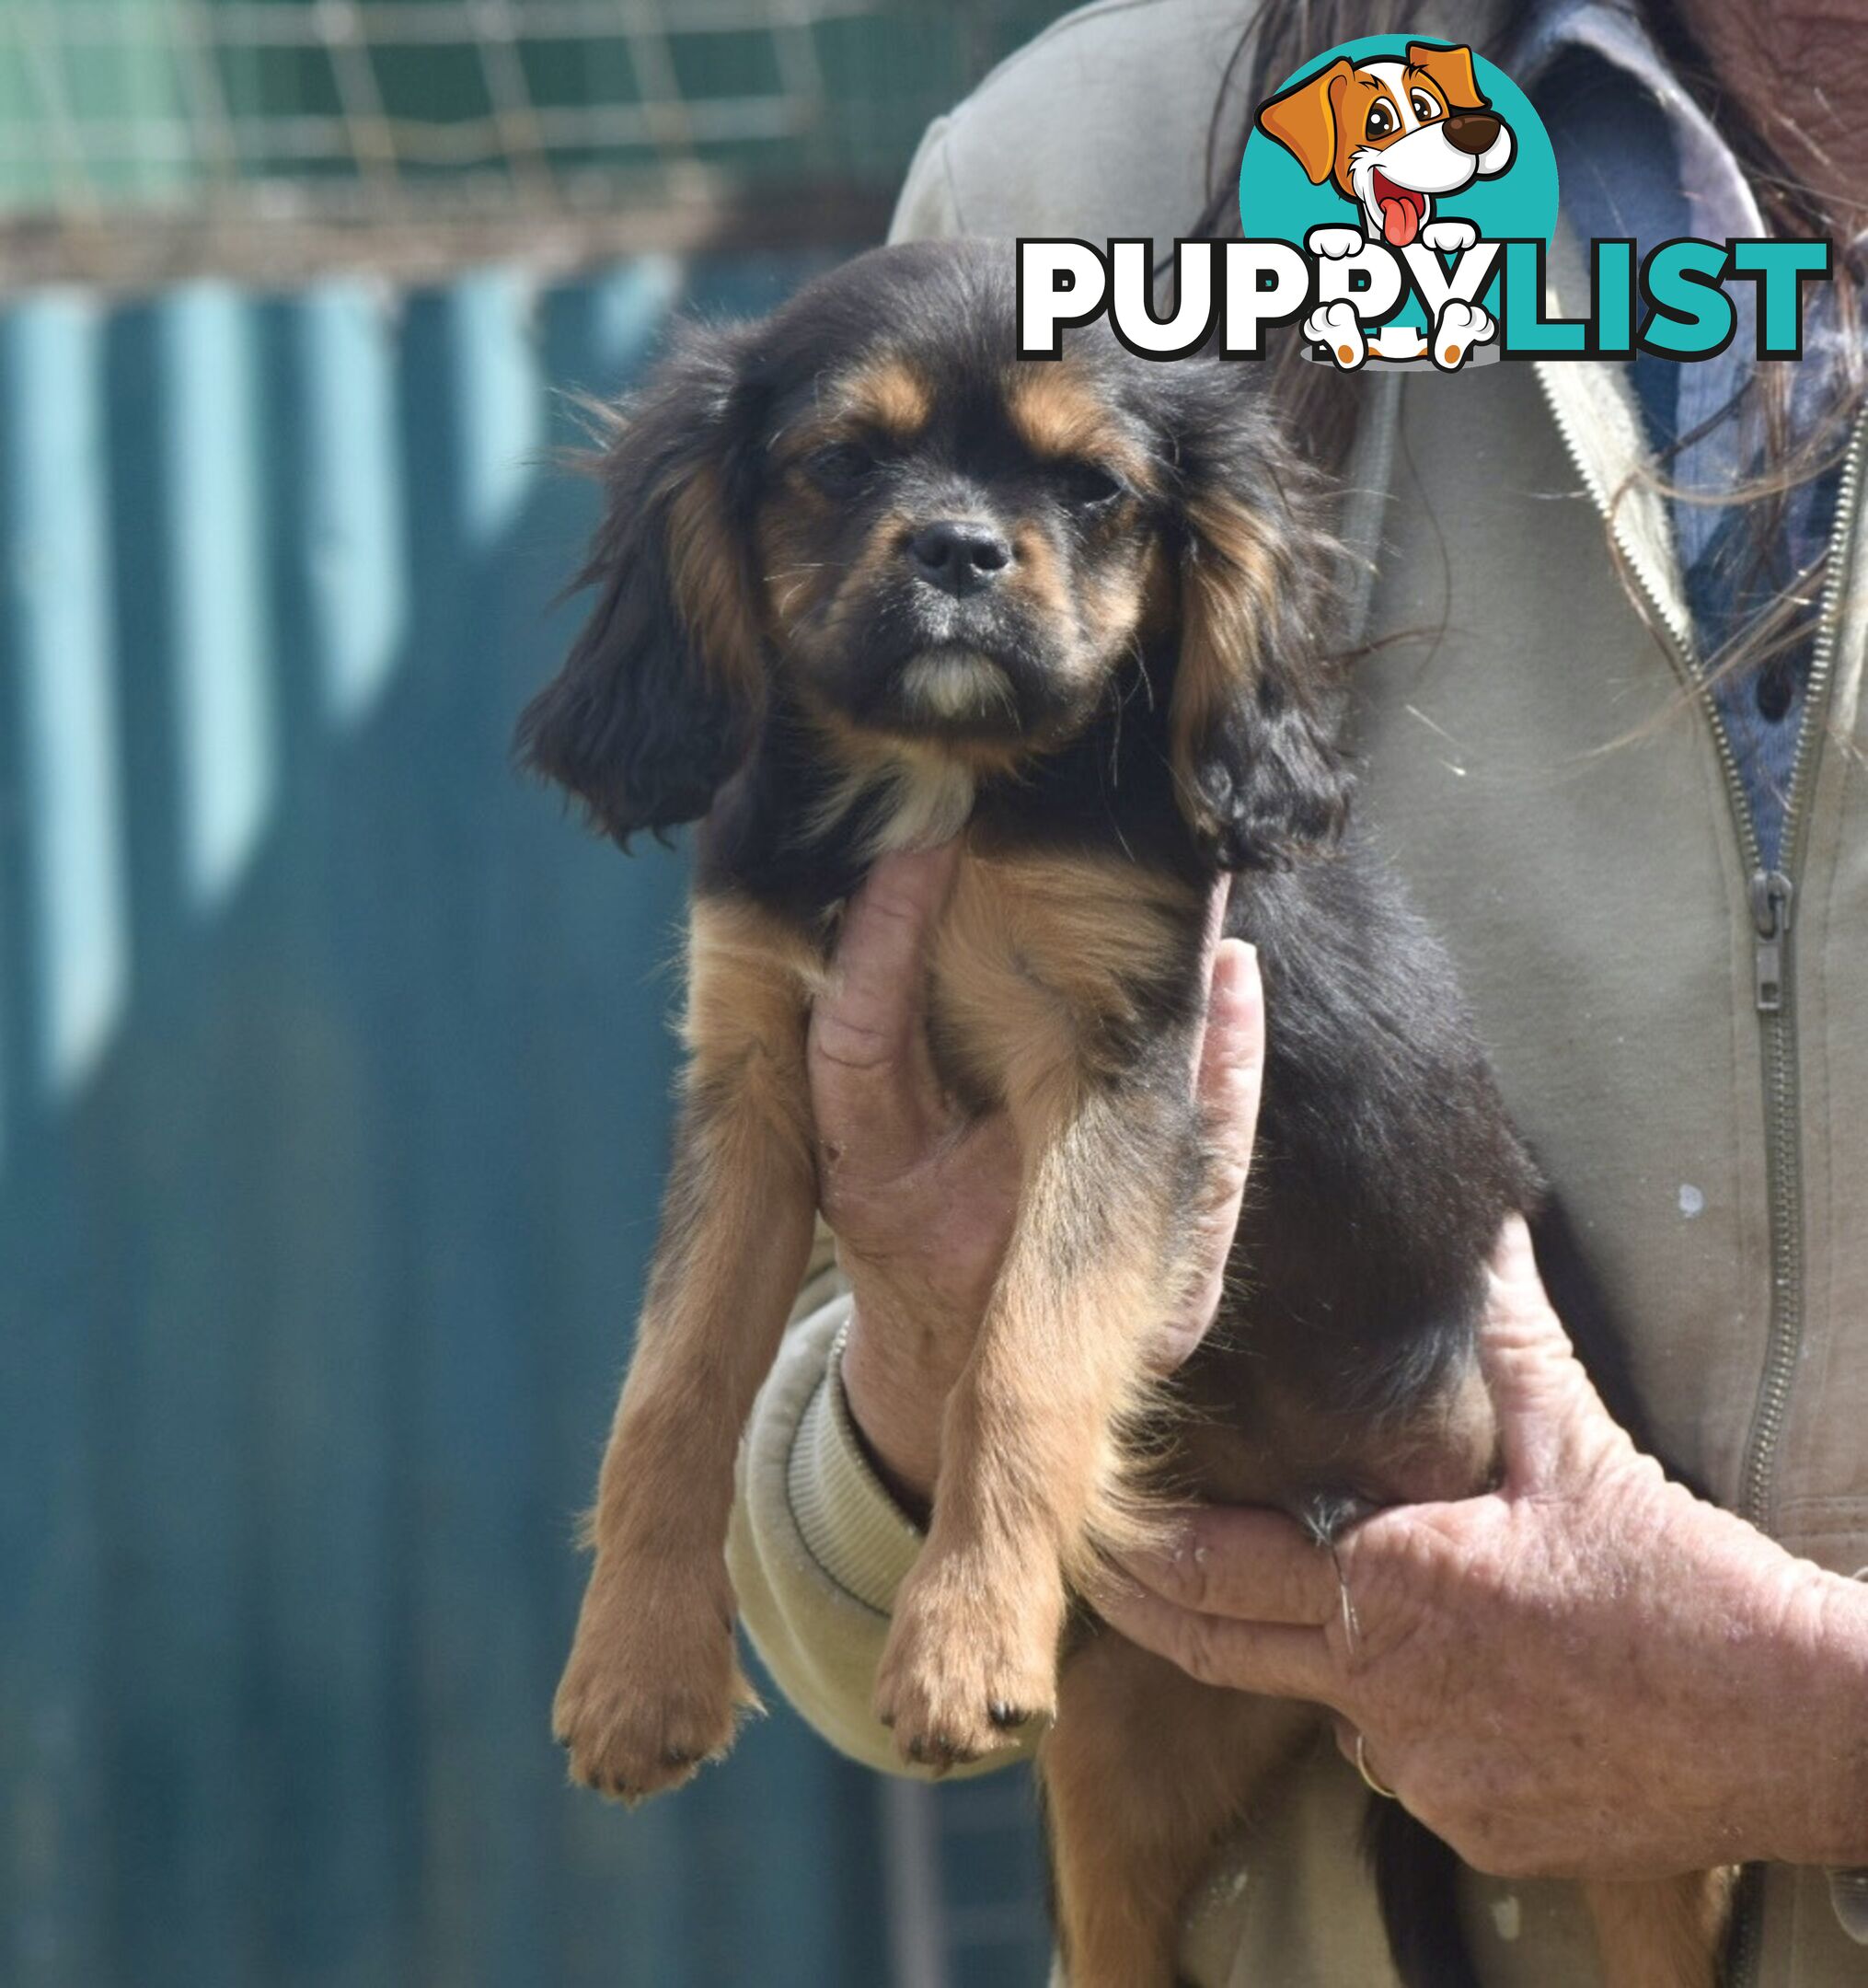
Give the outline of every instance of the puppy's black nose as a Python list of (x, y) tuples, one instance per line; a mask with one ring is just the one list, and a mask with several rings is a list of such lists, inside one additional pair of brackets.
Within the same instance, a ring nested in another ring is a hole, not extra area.
[(1463, 112), (1447, 117), (1443, 127), (1447, 140), (1456, 149), (1476, 156), (1487, 151), (1498, 137), (1502, 124), (1501, 118), (1490, 112)]
[(918, 528), (908, 540), (906, 552), (918, 577), (957, 595), (964, 595), (990, 585), (1011, 561), (1011, 546), (1004, 537), (978, 522), (940, 520)]

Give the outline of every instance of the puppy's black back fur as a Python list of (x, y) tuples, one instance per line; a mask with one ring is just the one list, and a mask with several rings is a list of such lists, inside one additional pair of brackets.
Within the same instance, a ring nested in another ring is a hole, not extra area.
[(1267, 1007), (1267, 1061), (1252, 1180), (1236, 1245), (1237, 1289), (1207, 1358), (1226, 1368), (1228, 1393), (1249, 1419), (1269, 1373), (1333, 1421), (1404, 1416), (1473, 1352), (1486, 1261), (1506, 1214), (1535, 1203), (1537, 1177), (1509, 1126), (1445, 951), (1413, 915), (1367, 847), (1353, 837), (1335, 859), (1235, 881), (1226, 928), (1257, 946)]

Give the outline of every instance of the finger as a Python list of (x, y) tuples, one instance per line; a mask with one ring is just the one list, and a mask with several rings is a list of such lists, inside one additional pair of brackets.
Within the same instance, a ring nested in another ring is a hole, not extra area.
[(902, 1170), (922, 1152), (940, 1116), (940, 1097), (925, 1043), (925, 998), (928, 943), (952, 883), (958, 857), (957, 843), (931, 850), (892, 855), (880, 860), (848, 906), (829, 987), (813, 1005), (808, 1048), (813, 1110), (821, 1141), (831, 1155), (854, 1155), (864, 1168), (884, 1176)]
[(1140, 1584), (1161, 1598), (1199, 1613), (1260, 1623), (1319, 1626), (1341, 1614), (1341, 1588), (1332, 1556), (1284, 1514), (1250, 1507), (1195, 1508), (1175, 1521), (1170, 1543), (1164, 1549), (1124, 1557), (1122, 1566)]
[(1191, 1242), (1187, 1291), (1164, 1323), (1149, 1350), (1152, 1366), (1170, 1372), (1192, 1354), (1212, 1324), (1221, 1299), (1249, 1167), (1262, 1085), (1264, 1043), (1263, 1007), (1255, 951), (1241, 940), (1226, 940), (1216, 946), (1209, 983), (1209, 997), (1195, 1074), (1198, 1100), (1205, 1118), (1209, 1161), (1201, 1200), (1189, 1213)]
[[(1230, 876), (1221, 875), (1210, 889), (1205, 909), (1199, 970), (1202, 981), (1210, 987), (1216, 962), (1222, 938), (1225, 914), (1229, 900)], [(1210, 1005), (1198, 1016), (1191, 1043), (1191, 1067), (1196, 1076), (1201, 1065), (1210, 1014)]]
[(1521, 1212), (1509, 1214), (1501, 1228), (1489, 1267), (1489, 1277), (1498, 1298), (1511, 1308), (1529, 1309), (1540, 1301), (1547, 1306), (1549, 1302), (1543, 1292), (1529, 1227)]
[(1217, 948), (1210, 984), (1206, 1031), (1198, 1071), (1197, 1091), (1215, 1144), (1238, 1178), (1231, 1196), (1235, 1211), (1247, 1172), (1255, 1132), (1262, 1088), (1265, 1046), (1265, 1023), (1262, 984), (1255, 948), (1243, 940), (1227, 939)]
[(1218, 1307), (1248, 1174), (1262, 1092), (1265, 1043), (1263, 998), (1255, 949), (1243, 941), (1228, 938), (1218, 944), (1213, 963), (1205, 1034), (1196, 1073), (1198, 1099), (1205, 1124), (1210, 1165), (1201, 1203), (1192, 1211), (1192, 1283), (1186, 1298), (1167, 1322), (1153, 1351), (1157, 1366), (1167, 1370), (1185, 1360), (1205, 1335)]
[(1186, 1610), (1145, 1589), (1130, 1589), (1120, 1594), (1098, 1595), (1098, 1607), (1104, 1619), (1124, 1636), (1180, 1667), (1198, 1682), (1217, 1687), (1311, 1701), (1341, 1709), (1342, 1682), (1321, 1632), (1314, 1628), (1243, 1622)]
[(1487, 1309), (1478, 1343), (1482, 1368), (1500, 1419), (1500, 1439), (1508, 1485), (1520, 1491), (1536, 1491), (1558, 1484), (1584, 1449), (1620, 1431), (1608, 1414), (1543, 1289), (1527, 1223), (1516, 1213), (1504, 1224), (1490, 1268)]

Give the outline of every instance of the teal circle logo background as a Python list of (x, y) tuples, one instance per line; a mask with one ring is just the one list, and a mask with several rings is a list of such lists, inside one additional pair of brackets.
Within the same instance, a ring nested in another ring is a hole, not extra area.
[[(1495, 179), (1478, 179), (1436, 206), (1436, 217), (1469, 219), (1485, 240), (1551, 238), (1558, 213), (1558, 180), (1553, 152), (1540, 120), (1524, 92), (1497, 66), (1473, 52), (1474, 74), (1490, 104), (1510, 126), (1516, 144), (1512, 166)], [(1320, 225), (1363, 225), (1362, 210), (1339, 192), (1331, 179), (1313, 187), (1296, 156), (1254, 125), (1242, 154), (1239, 197), (1244, 237), (1249, 239), (1280, 238), (1302, 249), (1309, 231)], [(1293, 72), (1273, 94), (1279, 95), (1337, 61), (1403, 60), (1410, 41), (1446, 46), (1446, 37), (1397, 34), (1358, 38), (1333, 47)], [(1388, 321), (1404, 323), (1421, 317), (1421, 307), (1409, 290)], [(1494, 276), (1482, 301), (1496, 317), (1498, 279)]]

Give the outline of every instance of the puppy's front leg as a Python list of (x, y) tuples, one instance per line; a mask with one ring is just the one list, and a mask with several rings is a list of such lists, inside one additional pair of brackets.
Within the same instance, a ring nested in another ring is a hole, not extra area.
[(735, 1661), (732, 1596), (723, 1556), (737, 1443), (808, 1257), (815, 1191), (804, 1068), (805, 1000), (816, 957), (791, 928), (735, 899), (698, 902), (692, 924), (686, 1035), (691, 1054), (674, 1167), (634, 1357), (605, 1454), (591, 1529), (596, 1555), (553, 1716), (576, 1781), (629, 1800), (677, 1785), (730, 1744), (738, 1708), (756, 1703)]
[(1092, 1555), (1124, 1528), (1119, 1421), (1142, 1387), (1147, 1328), (1168, 1313), (1170, 1216), (1190, 1188), (1193, 1142), (1185, 1107), (1139, 1082), (1118, 1084), (1076, 1076), (1015, 1113), (1028, 1159), (1014, 1236), (972, 1357), (946, 1407), (932, 1526), (919, 1562), (901, 1591), (877, 1682), (876, 1708), (907, 1759), (941, 1765), (974, 1757), (1002, 1741), (1006, 1728), (1054, 1709), (1057, 1647), (1067, 1605), (1067, 1578), (1087, 1576)]

